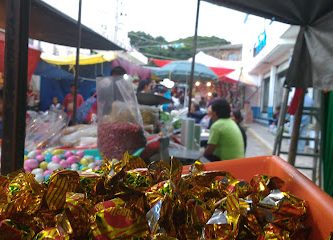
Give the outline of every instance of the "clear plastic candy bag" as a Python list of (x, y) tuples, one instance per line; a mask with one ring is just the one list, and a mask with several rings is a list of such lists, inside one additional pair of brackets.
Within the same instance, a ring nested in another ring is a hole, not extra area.
[(146, 139), (144, 135), (142, 118), (132, 84), (124, 79), (121, 75), (116, 77), (105, 77), (97, 79), (97, 90), (98, 112), (98, 147), (103, 156), (110, 160), (114, 158), (120, 159), (126, 151), (131, 153), (140, 148), (144, 147), (146, 143)]
[(51, 147), (57, 145), (61, 134), (62, 129), (66, 127), (68, 123), (67, 115), (63, 112), (53, 112), (55, 111), (40, 112), (40, 113), (29, 111), (27, 120), (25, 146), (26, 150), (30, 151), (36, 149)]

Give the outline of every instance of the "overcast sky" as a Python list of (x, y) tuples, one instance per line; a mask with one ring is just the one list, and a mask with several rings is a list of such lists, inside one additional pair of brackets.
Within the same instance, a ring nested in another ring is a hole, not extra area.
[[(197, 2), (196, 0), (118, 0), (118, 4), (122, 2), (125, 22), (123, 29), (130, 31), (143, 31), (155, 37), (162, 36), (169, 41), (193, 36), (195, 29), (195, 21)], [(203, 36), (216, 36), (225, 39), (234, 43), (242, 43), (245, 37), (255, 37), (264, 29), (265, 25), (269, 24), (269, 21), (258, 17), (251, 16), (245, 26), (244, 21), (246, 14), (244, 13), (221, 7), (201, 0), (200, 9), (198, 35)], [(100, 27), (104, 22), (115, 21), (116, 4), (117, 0), (83, 0), (83, 9), (82, 20), (84, 24), (99, 31), (98, 26)], [(74, 18), (77, 18), (78, 0), (44, 0)]]

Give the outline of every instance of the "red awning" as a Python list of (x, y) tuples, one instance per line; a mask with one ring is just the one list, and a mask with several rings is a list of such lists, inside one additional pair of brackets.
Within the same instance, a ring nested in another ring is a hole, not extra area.
[(160, 59), (150, 58), (149, 61), (153, 63), (158, 67), (162, 67), (167, 64), (171, 62), (172, 62), (172, 60)]
[(234, 69), (221, 68), (215, 67), (209, 67), (218, 77), (221, 80), (223, 76), (224, 76), (234, 71)]
[[(41, 52), (40, 51), (35, 49), (29, 48), (28, 51), (28, 72), (27, 77), (28, 75), (28, 80), (30, 81), (32, 76), (39, 61)], [(4, 73), (4, 57), (5, 43), (4, 38), (5, 40), (5, 34), (1, 32), (0, 33), (0, 72), (3, 73)]]

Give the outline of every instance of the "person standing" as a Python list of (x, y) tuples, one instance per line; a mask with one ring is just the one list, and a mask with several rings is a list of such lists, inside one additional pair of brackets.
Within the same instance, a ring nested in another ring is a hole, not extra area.
[[(70, 89), (70, 93), (68, 93), (65, 97), (63, 102), (63, 106), (71, 122), (72, 118), (74, 109), (74, 97), (75, 85), (73, 84), (71, 84)], [(77, 93), (76, 102), (77, 102), (76, 106), (77, 104), (76, 109), (77, 109), (83, 104), (84, 100), (81, 94)]]
[(139, 82), (137, 90), (137, 94), (142, 93), (151, 93), (152, 91), (152, 86), (153, 84), (151, 80), (149, 79), (144, 79)]
[(211, 104), (212, 110), (212, 118), (214, 122), (210, 129), (210, 133), (207, 146), (204, 152), (204, 156), (211, 161), (226, 160), (240, 158), (244, 158), (244, 143), (241, 131), (235, 121), (231, 119), (231, 111), (230, 104), (224, 99), (217, 99)]
[(58, 99), (56, 96), (52, 98), (52, 104), (50, 106), (50, 111), (52, 111), (57, 112), (62, 110), (62, 107), (58, 100)]

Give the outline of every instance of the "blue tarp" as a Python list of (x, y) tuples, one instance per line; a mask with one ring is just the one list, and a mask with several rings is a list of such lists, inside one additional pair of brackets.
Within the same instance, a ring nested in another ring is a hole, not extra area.
[[(44, 111), (48, 109), (52, 102), (52, 97), (57, 97), (62, 104), (64, 98), (66, 94), (70, 92), (70, 86), (73, 82), (74, 78), (74, 75), (54, 65), (49, 64), (43, 61), (40, 61), (36, 69), (34, 74), (41, 76), (40, 95), (40, 110)], [(96, 81), (90, 81), (79, 79), (79, 93), (86, 99), (89, 97), (92, 89), (96, 88)]]

